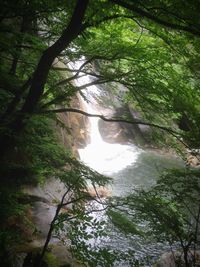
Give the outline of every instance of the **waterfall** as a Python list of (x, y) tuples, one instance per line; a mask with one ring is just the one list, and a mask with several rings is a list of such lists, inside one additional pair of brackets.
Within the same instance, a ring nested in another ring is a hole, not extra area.
[[(128, 195), (133, 192), (138, 188), (143, 188), (148, 189), (154, 184), (162, 171), (167, 169), (180, 167), (181, 169), (184, 163), (171, 155), (162, 155), (158, 151), (142, 150), (131, 144), (124, 145), (118, 144), (111, 144), (107, 143), (103, 140), (99, 131), (98, 124), (99, 118), (89, 117), (90, 125), (90, 137), (91, 142), (83, 149), (78, 150), (81, 160), (87, 165), (97, 171), (113, 178), (113, 182), (111, 190), (112, 196), (118, 196), (123, 197)], [(153, 239), (150, 243), (149, 239), (134, 235), (125, 235), (110, 222), (105, 212), (102, 211), (97, 213), (92, 213), (93, 218), (98, 219), (99, 221), (103, 220), (108, 222), (105, 227), (106, 237), (103, 237), (97, 240), (93, 239), (87, 240), (87, 244), (96, 247), (106, 248), (106, 250), (116, 251), (128, 253), (130, 252), (143, 266), (147, 267), (153, 264), (158, 257), (165, 251), (169, 249), (168, 244), (154, 242)], [(103, 107), (100, 107), (96, 98), (101, 97), (101, 93), (97, 86), (93, 85), (82, 91), (86, 97), (88, 101), (85, 101), (86, 111), (93, 114), (98, 114), (106, 116), (104, 113)], [(77, 86), (81, 86), (92, 82), (92, 79), (88, 74), (77, 79), (76, 82)], [(130, 266), (128, 261), (122, 259), (122, 262), (113, 262), (113, 267), (126, 267)], [(83, 58), (70, 67), (78, 70), (85, 61), (86, 60)], [(101, 204), (95, 203), (97, 209), (101, 209)], [(89, 232), (93, 230), (88, 227), (87, 230)]]
[[(98, 124), (99, 118), (90, 117), (89, 119), (91, 127), (90, 131), (91, 141), (86, 148), (78, 150), (81, 160), (87, 165), (97, 171), (103, 174), (111, 174), (119, 171), (123, 169), (127, 166), (132, 164), (136, 161), (140, 151), (136, 146), (132, 145), (110, 144), (105, 142), (102, 138), (99, 131)], [(93, 85), (83, 90), (88, 102), (85, 101), (85, 105), (88, 113), (96, 114), (100, 114), (100, 111), (98, 109), (98, 104), (95, 98), (101, 94), (97, 86)], [(76, 80), (77, 85), (80, 86), (91, 83), (92, 81), (91, 77), (88, 75), (81, 77)], [(72, 67), (78, 69), (84, 62), (84, 58), (74, 64)]]

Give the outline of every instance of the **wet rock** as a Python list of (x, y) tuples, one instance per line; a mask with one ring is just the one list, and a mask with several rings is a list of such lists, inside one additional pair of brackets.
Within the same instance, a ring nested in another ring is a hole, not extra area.
[[(47, 234), (52, 220), (55, 214), (56, 208), (66, 190), (65, 185), (60, 181), (54, 178), (52, 178), (47, 180), (43, 186), (40, 185), (36, 186), (24, 186), (22, 190), (26, 195), (32, 205), (30, 217), (35, 227), (35, 237), (33, 241), (33, 245), (38, 247), (44, 244), (44, 240)], [(51, 240), (54, 242), (54, 239)]]
[[(177, 251), (173, 252), (167, 252), (162, 255), (159, 260), (154, 266), (155, 267), (176, 267), (178, 266), (183, 267), (185, 266), (183, 252), (181, 251)], [(189, 266), (194, 266), (194, 251), (192, 250), (188, 252), (188, 258)], [(195, 252), (195, 257), (196, 259), (195, 266), (200, 266), (200, 251), (198, 250), (196, 251)]]
[(73, 265), (75, 262), (73, 258), (71, 253), (70, 253), (68, 248), (61, 243), (57, 243), (57, 244), (51, 246), (51, 253), (55, 256), (56, 256), (59, 261), (59, 266), (73, 266)]
[[(84, 148), (89, 142), (90, 137), (89, 132), (89, 121), (87, 117), (82, 115), (78, 113), (70, 112), (65, 112), (61, 113), (58, 113), (57, 116), (58, 123), (54, 126), (56, 133), (57, 131), (58, 139), (64, 147), (68, 149), (72, 152), (74, 156), (78, 158), (79, 157), (78, 152), (77, 150), (80, 148)], [(76, 95), (72, 97), (68, 107), (82, 110), (86, 110), (84, 102), (79, 93), (76, 94)], [(65, 68), (66, 68), (66, 64), (65, 64), (57, 59), (54, 62), (54, 67)], [(61, 71), (60, 73), (63, 78), (63, 80), (70, 77), (72, 73), (68, 73), (67, 71), (63, 72)], [(62, 106), (60, 107), (56, 107), (58, 108), (62, 108)]]
[(34, 195), (28, 195), (24, 194), (26, 195), (19, 196), (18, 201), (21, 204), (31, 204), (35, 202), (39, 202), (37, 201), (41, 202), (48, 203), (50, 202), (45, 198), (40, 196)]
[[(149, 131), (149, 127), (145, 126), (140, 126), (136, 124), (134, 125), (121, 122), (108, 122), (101, 120), (99, 120), (99, 130), (102, 137), (105, 142), (112, 143), (118, 143), (122, 144), (133, 143), (140, 145), (144, 145), (144, 144), (148, 143), (147, 135)], [(138, 119), (138, 113), (131, 111), (128, 108), (122, 107), (116, 109), (114, 114), (111, 116), (117, 118), (122, 118), (126, 113), (129, 118), (129, 120), (133, 119)]]
[[(72, 150), (73, 155), (77, 157), (78, 157), (77, 149), (82, 148), (83, 148), (89, 143), (90, 137), (90, 126), (89, 121), (87, 117), (77, 113), (69, 112), (67, 113), (61, 113), (57, 115), (57, 117), (60, 122), (60, 124), (56, 126), (56, 130), (58, 134), (58, 137), (62, 145), (68, 149)], [(79, 94), (77, 94), (72, 100), (70, 104), (70, 107), (81, 110), (85, 110), (86, 109), (84, 105), (84, 103)]]
[(186, 161), (186, 164), (189, 166), (193, 167), (200, 168), (200, 152), (198, 149), (197, 151), (193, 150), (195, 151), (190, 151), (188, 154)]
[(173, 254), (170, 252), (166, 253), (165, 253), (161, 256), (159, 261), (157, 261), (159, 262), (155, 264), (154, 267), (176, 267), (176, 264), (174, 260)]
[(105, 197), (109, 197), (111, 196), (111, 192), (108, 188), (101, 186), (102, 187), (97, 187), (96, 190), (93, 188), (89, 188), (87, 191), (87, 193), (90, 195), (88, 196), (94, 197), (98, 197), (102, 198)]

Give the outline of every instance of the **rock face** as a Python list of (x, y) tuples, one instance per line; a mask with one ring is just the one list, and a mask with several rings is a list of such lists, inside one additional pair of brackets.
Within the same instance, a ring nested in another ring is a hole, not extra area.
[[(109, 143), (118, 143), (122, 144), (129, 143), (134, 143), (141, 146), (147, 143), (148, 143), (148, 141), (146, 137), (146, 133), (150, 131), (149, 127), (130, 124), (119, 122), (106, 122), (102, 120), (99, 120), (99, 130), (103, 140)], [(116, 109), (113, 115), (113, 117), (121, 117), (121, 119), (124, 114), (127, 114), (133, 118), (134, 119), (138, 119), (139, 114), (138, 113), (134, 111), (124, 107), (121, 107)]]
[(175, 264), (174, 258), (172, 254), (173, 253), (167, 252), (169, 253), (164, 253), (161, 257), (157, 264), (156, 263), (155, 267), (176, 267), (176, 262)]
[(195, 151), (190, 151), (190, 153), (188, 153), (186, 161), (187, 165), (193, 167), (200, 168), (200, 153), (199, 149), (198, 151), (193, 150)]
[(31, 200), (28, 201), (31, 202), (32, 209), (31, 210), (31, 214), (32, 220), (35, 226), (35, 230), (37, 234), (38, 239), (35, 241), (36, 243), (40, 240), (45, 239), (47, 235), (49, 228), (51, 222), (55, 214), (57, 204), (59, 203), (63, 195), (66, 191), (66, 188), (64, 184), (60, 181), (54, 178), (49, 178), (43, 186), (40, 185), (36, 186), (24, 186), (23, 191)]
[[(82, 148), (84, 148), (89, 142), (89, 122), (88, 118), (80, 114), (76, 113), (71, 113), (67, 112), (65, 113), (61, 113), (57, 114), (57, 118), (60, 123), (58, 123), (55, 127), (55, 131), (57, 132), (58, 138), (62, 145), (68, 149), (72, 151), (73, 155), (78, 158), (79, 157), (77, 149)], [(72, 108), (84, 110), (86, 109), (85, 106), (84, 102), (81, 97), (79, 93), (77, 93), (72, 99), (69, 105)], [(57, 59), (54, 63), (54, 67), (65, 68), (66, 68), (66, 65)], [(68, 74), (66, 70), (65, 72), (60, 72), (60, 73), (63, 78), (64, 79), (69, 78), (69, 72)]]
[[(173, 255), (172, 252), (167, 252), (162, 255), (159, 260), (154, 266), (155, 267), (170, 267), (185, 266), (184, 261), (183, 253), (179, 251), (174, 251)], [(188, 266), (193, 266), (194, 255), (194, 251), (190, 251), (189, 253), (188, 251), (188, 261), (190, 265)], [(196, 252), (195, 250), (195, 256), (196, 260), (195, 266), (200, 266), (200, 252), (198, 249)]]
[[(57, 116), (60, 121), (65, 127), (60, 127), (59, 132), (60, 139), (62, 144), (67, 148), (72, 150), (74, 156), (79, 157), (78, 154), (77, 149), (84, 148), (90, 141), (90, 125), (88, 117), (75, 113), (62, 113), (57, 115)], [(95, 100), (93, 104), (95, 108), (97, 114), (109, 114), (108, 117), (123, 117), (126, 113), (129, 118), (136, 119), (140, 119), (140, 113), (132, 109), (129, 105), (124, 106), (122, 99), (123, 99), (123, 96), (127, 90), (124, 86), (117, 84), (112, 84), (111, 87), (109, 85), (105, 85), (97, 86), (99, 89), (100, 95), (97, 94), (94, 98)], [(150, 127), (136, 124), (134, 125), (125, 123), (117, 122), (106, 122), (102, 120), (99, 120), (99, 130), (102, 137), (105, 142), (112, 143), (118, 143), (122, 144), (129, 143), (134, 143), (140, 146), (144, 146), (149, 144), (148, 135), (151, 130)], [(77, 94), (70, 103), (70, 107), (86, 111), (87, 109), (85, 104), (83, 100), (79, 94)], [(118, 88), (118, 94), (113, 94), (112, 89), (113, 86)], [(55, 66), (62, 67), (66, 67), (63, 63), (58, 61)], [(98, 62), (92, 66), (98, 73)]]
[[(60, 201), (63, 195), (66, 191), (65, 185), (60, 181), (54, 178), (49, 178), (43, 186), (40, 185), (36, 186), (24, 186), (23, 191), (26, 195), (26, 199), (28, 203), (31, 203), (30, 215), (29, 217), (33, 224), (34, 228), (34, 232), (30, 235), (28, 243), (22, 245), (17, 247), (18, 254), (17, 257), (22, 255), (23, 257), (19, 266), (16, 267), (22, 267), (25, 258), (37, 251), (44, 245), (51, 223), (56, 211), (57, 205)], [(53, 235), (50, 241), (50, 249), (52, 256), (56, 258), (57, 266), (75, 266), (76, 261), (73, 258), (69, 250), (68, 244), (63, 244), (58, 237)], [(66, 207), (71, 209), (71, 204)], [(68, 199), (70, 199), (72, 195), (68, 195)]]
[[(90, 124), (88, 118), (80, 114), (76, 113), (61, 113), (57, 115), (57, 117), (60, 122), (61, 123), (56, 125), (56, 130), (58, 134), (58, 138), (59, 138), (62, 145), (68, 149), (72, 150), (73, 155), (77, 157), (78, 157), (78, 153), (76, 149), (83, 148), (88, 144), (90, 139), (89, 134)], [(73, 99), (71, 102), (70, 107), (78, 109), (82, 110), (86, 110), (85, 109), (84, 103), (79, 94), (77, 94)]]
[[(136, 125), (119, 122), (107, 122), (99, 119), (99, 130), (102, 137), (105, 142), (112, 143), (118, 143), (122, 144), (133, 143), (141, 147), (146, 146), (152, 147), (149, 137), (149, 133), (151, 133), (151, 130), (149, 126), (140, 125), (134, 124)], [(106, 117), (123, 118), (126, 114), (128, 119), (133, 119), (142, 120), (141, 113), (135, 110), (128, 104), (124, 104), (124, 97), (128, 89), (124, 85), (116, 83), (112, 83), (104, 85), (96, 85), (100, 90), (99, 101), (98, 99), (97, 109), (103, 114), (107, 114)], [(94, 70), (98, 73), (101, 64), (97, 59), (93, 66)]]

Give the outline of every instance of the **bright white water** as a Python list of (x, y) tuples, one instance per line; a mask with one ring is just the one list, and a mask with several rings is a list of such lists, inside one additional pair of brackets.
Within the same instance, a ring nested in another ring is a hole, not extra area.
[[(130, 165), (136, 161), (139, 154), (139, 149), (132, 145), (109, 144), (103, 141), (100, 135), (98, 128), (98, 118), (90, 118), (91, 130), (91, 143), (87, 147), (83, 149), (79, 149), (79, 154), (82, 161), (92, 168), (99, 172), (103, 174), (111, 174), (119, 171)], [(87, 108), (87, 112), (94, 113), (95, 110)]]
[[(138, 187), (147, 187), (151, 186), (159, 175), (160, 171), (166, 168), (181, 167), (182, 162), (173, 157), (167, 157), (155, 152), (150, 152), (144, 151), (131, 144), (126, 145), (114, 144), (109, 144), (103, 141), (99, 132), (98, 125), (98, 118), (89, 118), (91, 127), (90, 129), (91, 141), (84, 149), (79, 149), (79, 154), (82, 161), (92, 168), (101, 173), (113, 177), (114, 181), (112, 189), (112, 196), (124, 196), (133, 190)], [(155, 262), (155, 258), (157, 258), (169, 247), (163, 244), (149, 243), (148, 241), (136, 236), (126, 236), (117, 229), (109, 222), (106, 230), (107, 234), (107, 238), (102, 239), (101, 246), (105, 247), (109, 250), (127, 251), (131, 250), (133, 253), (135, 258), (139, 260), (139, 262), (145, 262), (144, 265), (138, 265), (141, 266), (150, 266), (152, 262)], [(95, 99), (100, 93), (97, 87), (93, 85), (84, 90), (84, 93), (89, 102), (85, 102), (88, 113), (97, 114), (101, 113), (96, 107), (98, 106)], [(89, 75), (80, 78), (76, 81), (78, 86), (91, 83), (92, 79)], [(116, 262), (113, 266), (118, 267), (136, 266), (124, 261), (120, 263)], [(94, 217), (99, 219), (108, 220), (104, 212), (98, 214), (94, 214)], [(72, 68), (77, 69), (84, 63), (84, 59), (76, 63)]]
[[(111, 144), (104, 142), (99, 132), (98, 125), (98, 118), (94, 118), (90, 117), (89, 119), (91, 128), (90, 129), (90, 144), (88, 144), (86, 148), (79, 150), (80, 159), (86, 164), (95, 170), (103, 174), (107, 174), (108, 175), (119, 171), (123, 169), (127, 166), (132, 164), (136, 161), (140, 151), (137, 147), (133, 145), (129, 145)], [(95, 97), (100, 94), (98, 88), (94, 85), (93, 85), (84, 90), (84, 94), (87, 96), (88, 102), (85, 101), (85, 105), (88, 113), (95, 114), (100, 114), (96, 108), (97, 104)], [(87, 75), (78, 79), (77, 79), (76, 83), (80, 86), (91, 83), (92, 82), (92, 78)], [(84, 63), (84, 59), (75, 63), (74, 68), (77, 69)]]

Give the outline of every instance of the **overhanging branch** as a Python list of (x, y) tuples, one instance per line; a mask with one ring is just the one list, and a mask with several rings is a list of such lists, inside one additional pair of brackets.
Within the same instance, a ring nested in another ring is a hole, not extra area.
[(137, 14), (142, 17), (146, 18), (152, 21), (165, 27), (170, 28), (174, 30), (178, 30), (182, 31), (187, 32), (194, 35), (199, 37), (200, 35), (200, 30), (194, 25), (183, 25), (171, 22), (169, 20), (165, 20), (149, 12), (148, 12), (137, 6), (133, 3), (129, 3), (125, 1), (121, 0), (110, 0), (110, 2), (111, 2), (127, 9)]
[(108, 118), (103, 115), (97, 114), (93, 114), (86, 112), (82, 110), (71, 108), (60, 108), (62, 109), (48, 110), (42, 112), (45, 113), (60, 113), (69, 112), (78, 113), (88, 117), (94, 117), (99, 118), (105, 121), (110, 122), (119, 122), (131, 124), (137, 124), (144, 125), (161, 129), (162, 130), (166, 131), (170, 133), (178, 136), (179, 134), (178, 132), (173, 130), (170, 128), (162, 126), (152, 123), (136, 120), (128, 120), (121, 118)]
[(71, 108), (60, 108), (62, 109), (48, 110), (42, 112), (45, 113), (62, 113), (67, 112), (78, 113), (85, 116), (90, 117), (94, 117), (102, 119), (103, 121), (112, 122), (119, 122), (126, 123), (134, 125), (136, 124), (149, 126), (155, 128), (162, 130), (168, 133), (174, 137), (187, 148), (190, 149), (190, 148), (180, 137), (180, 133), (167, 127), (158, 125), (153, 123), (141, 121), (139, 120), (128, 120), (121, 118), (107, 118), (103, 115), (97, 114), (93, 114), (86, 112), (82, 110)]

